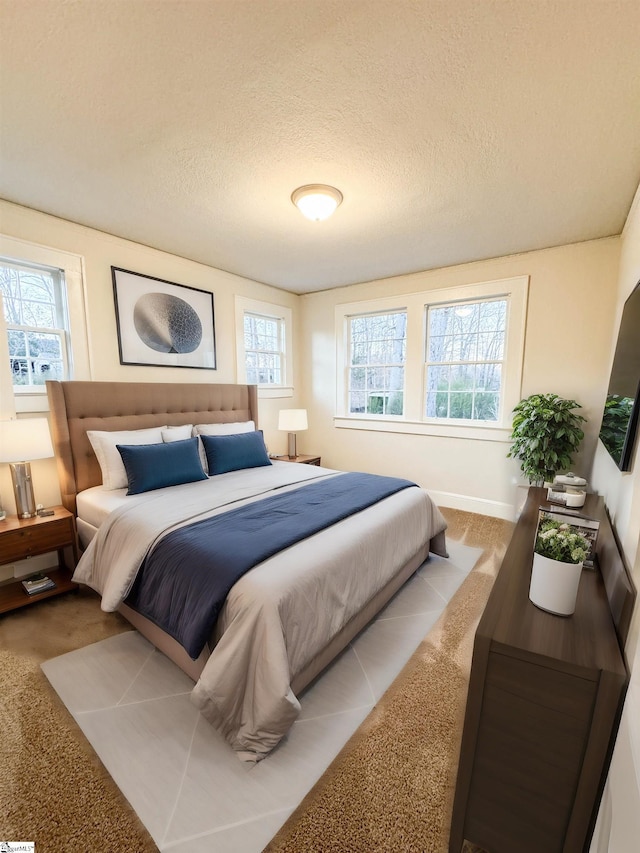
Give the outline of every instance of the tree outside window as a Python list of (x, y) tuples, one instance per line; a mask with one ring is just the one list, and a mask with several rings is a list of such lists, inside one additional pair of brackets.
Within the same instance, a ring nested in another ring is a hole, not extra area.
[(283, 383), (285, 349), (284, 332), (284, 319), (266, 316), (250, 312), (244, 312), (244, 344), (246, 368), (246, 379), (248, 384), (269, 385), (279, 385)]
[(406, 346), (407, 312), (403, 311), (349, 317), (349, 360), (348, 411), (352, 414), (387, 415), (403, 416), (404, 411), (404, 393)]
[(507, 299), (496, 299), (427, 307), (427, 320), (425, 412), (426, 418), (492, 422), (499, 421), (503, 379), (507, 308)]
[(60, 270), (0, 261), (0, 291), (2, 295), (7, 332), (10, 367), (14, 386), (17, 390), (44, 385), (47, 379), (67, 379), (67, 329), (66, 310), (63, 295), (63, 278)]

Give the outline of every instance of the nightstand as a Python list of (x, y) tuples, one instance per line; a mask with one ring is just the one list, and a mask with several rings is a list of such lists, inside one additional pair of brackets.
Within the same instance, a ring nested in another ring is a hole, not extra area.
[(319, 466), (321, 465), (321, 456), (300, 454), (294, 457), (290, 457), (287, 455), (273, 457), (279, 461), (282, 461), (305, 464)]
[(22, 586), (21, 579), (8, 581), (0, 585), (0, 613), (5, 613), (66, 592), (77, 589), (77, 585), (70, 580), (78, 558), (76, 530), (74, 516), (62, 506), (54, 507), (54, 515), (19, 520), (15, 515), (0, 522), (0, 565), (16, 562), (34, 556), (54, 551), (58, 551), (58, 567), (46, 570), (46, 575), (56, 583), (56, 587), (35, 595), (28, 595)]

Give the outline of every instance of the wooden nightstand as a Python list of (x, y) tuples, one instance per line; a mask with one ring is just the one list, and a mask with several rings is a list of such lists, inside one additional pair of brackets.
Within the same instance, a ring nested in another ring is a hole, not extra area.
[(282, 461), (305, 464), (319, 466), (321, 465), (321, 457), (319, 456), (301, 454), (294, 457), (290, 457), (287, 455), (273, 457), (279, 461)]
[(46, 575), (56, 582), (56, 587), (35, 595), (28, 595), (22, 586), (21, 579), (9, 581), (0, 585), (0, 613), (8, 612), (44, 599), (77, 589), (77, 585), (70, 580), (78, 558), (76, 530), (74, 516), (62, 506), (53, 507), (54, 515), (20, 520), (15, 515), (0, 522), (0, 565), (16, 562), (34, 556), (54, 551), (58, 551), (58, 567), (46, 570)]

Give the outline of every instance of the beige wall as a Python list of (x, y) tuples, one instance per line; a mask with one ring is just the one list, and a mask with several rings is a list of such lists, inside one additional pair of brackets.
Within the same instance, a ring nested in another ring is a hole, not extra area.
[[(187, 382), (236, 382), (234, 298), (239, 295), (292, 308), (294, 329), (298, 328), (299, 296), (138, 244), (0, 200), (0, 232), (11, 237), (80, 255), (84, 260), (84, 276), (87, 330), (89, 345), (89, 365), (83, 365), (82, 376), (97, 380)], [(217, 367), (216, 371), (120, 365), (119, 360), (111, 271), (111, 265), (214, 292)], [(295, 397), (260, 400), (260, 423), (270, 450), (286, 453), (286, 435), (277, 430), (278, 409), (302, 405)], [(46, 505), (60, 502), (54, 460), (43, 460), (32, 464), (36, 500)], [(0, 495), (7, 510), (14, 511), (13, 495), (7, 465), (0, 467)], [(294, 386), (299, 387), (300, 369), (295, 367)], [(296, 338), (296, 352), (301, 348)]]
[[(640, 436), (637, 436), (630, 472), (620, 472), (600, 442), (594, 458), (592, 480), (595, 489), (604, 496), (619, 538), (627, 565), (631, 571), (637, 589), (640, 589)], [(640, 192), (639, 188), (621, 238), (621, 249), (614, 325), (608, 363), (612, 362), (622, 310), (626, 299), (640, 280)], [(627, 648), (629, 659), (640, 659), (640, 607), (636, 607), (636, 611)]]
[[(626, 648), (627, 657), (632, 673), (610, 769), (591, 850), (595, 853), (629, 853), (636, 850), (640, 829), (640, 606), (637, 602)], [(600, 442), (596, 451), (592, 478), (594, 487), (604, 496), (619, 538), (627, 565), (631, 571), (637, 590), (640, 590), (640, 437), (637, 437), (631, 471), (623, 473), (618, 470)], [(640, 280), (640, 186), (622, 234), (616, 309), (609, 363), (612, 362), (620, 319), (625, 300)]]
[[(631, 472), (620, 472), (600, 442), (595, 455), (593, 473), (594, 485), (605, 498), (616, 527), (628, 565), (632, 568), (637, 562), (640, 532), (640, 438), (637, 438)], [(616, 302), (608, 363), (612, 363), (620, 320), (625, 301), (640, 279), (640, 192), (639, 188), (621, 238), (620, 264), (616, 292)], [(636, 578), (636, 586), (640, 580), (639, 574)]]
[[(589, 475), (596, 444), (600, 413), (607, 383), (617, 298), (616, 284), (620, 242), (618, 237), (371, 282), (302, 297), (0, 200), (0, 231), (10, 236), (81, 255), (84, 260), (87, 330), (90, 364), (86, 369), (94, 380), (235, 382), (234, 296), (239, 295), (286, 305), (293, 309), (297, 359), (294, 379), (295, 397), (261, 401), (261, 423), (271, 450), (285, 451), (285, 436), (277, 431), (278, 409), (305, 404), (309, 411), (310, 430), (298, 438), (301, 451), (322, 454), (324, 464), (338, 468), (367, 470), (410, 477), (427, 487), (441, 504), (510, 517), (516, 497), (516, 484), (522, 482), (517, 463), (506, 458), (508, 439), (500, 442), (334, 429), (336, 365), (335, 352), (335, 305), (341, 303), (523, 275), (530, 277), (527, 328), (521, 396), (538, 391), (552, 391), (579, 401), (588, 420), (585, 443), (573, 468)], [(111, 270), (113, 265), (214, 292), (218, 367), (216, 372), (119, 365)], [(34, 462), (34, 477), (39, 492), (37, 499), (46, 504), (57, 501), (57, 482), (52, 461)], [(0, 489), (10, 509), (11, 497), (7, 471), (0, 471)]]
[(344, 303), (525, 275), (530, 277), (528, 312), (521, 396), (537, 392), (554, 392), (581, 402), (587, 422), (585, 441), (573, 467), (577, 473), (589, 474), (596, 446), (600, 417), (608, 382), (613, 320), (617, 302), (616, 286), (620, 240), (611, 238), (382, 280), (302, 296), (303, 379), (311, 429), (304, 437), (303, 449), (323, 454), (323, 465), (352, 470), (359, 469), (408, 477), (427, 487), (440, 504), (511, 518), (516, 497), (516, 484), (522, 482), (518, 463), (506, 458), (509, 443), (417, 435), (404, 435), (334, 428), (336, 387), (335, 306)]

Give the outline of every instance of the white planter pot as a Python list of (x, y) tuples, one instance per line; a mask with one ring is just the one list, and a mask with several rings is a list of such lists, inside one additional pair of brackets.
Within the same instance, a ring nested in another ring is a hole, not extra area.
[(574, 564), (557, 561), (534, 552), (529, 598), (536, 606), (548, 612), (558, 615), (567, 616), (574, 613), (579, 583), (582, 570), (582, 563)]

